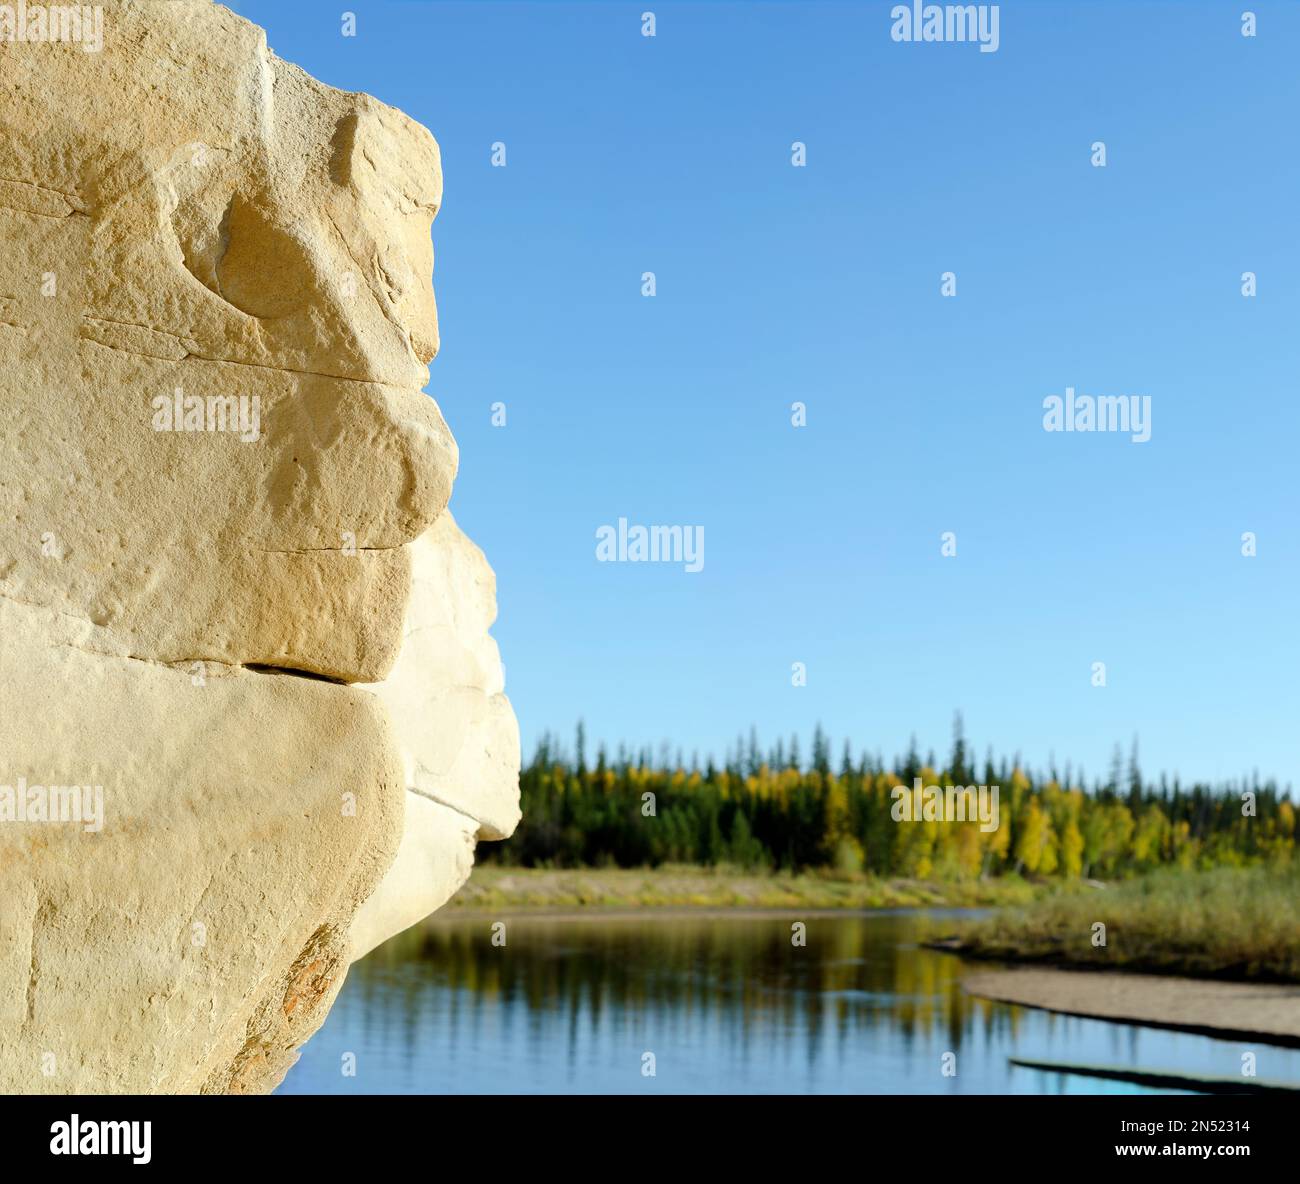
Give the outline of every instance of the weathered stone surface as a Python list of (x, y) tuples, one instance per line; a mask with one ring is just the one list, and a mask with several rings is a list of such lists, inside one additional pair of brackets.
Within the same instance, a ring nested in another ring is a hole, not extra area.
[[(2, 495), (14, 527), (52, 536), (56, 562), (39, 547), (19, 547), (6, 557), (5, 590), (91, 619), (128, 652), (173, 661), (197, 658), (281, 665), (352, 681), (381, 679), (396, 657), (409, 571), (399, 548), (420, 534), (446, 506), (456, 465), (456, 448), (433, 401), (419, 394), (437, 341), (428, 228), (442, 196), (437, 148), (427, 131), (371, 99), (326, 88), (267, 52), (262, 31), (210, 2), (108, 4), (104, 50), (97, 55), (58, 45), (0, 45), (4, 60), (0, 280), (0, 368), (9, 373), (0, 448), (5, 456), (39, 456), (40, 464), (6, 476)], [(257, 441), (230, 432), (156, 431), (153, 401), (181, 389), (187, 396), (261, 399)], [(339, 553), (350, 535), (360, 556)]]
[[(398, 846), (403, 818), (400, 766), (384, 714), (366, 691), (296, 677), (214, 666), (198, 687), (187, 670), (84, 649), (90, 629), (57, 613), (0, 600), (4, 645), (0, 713), (6, 724), (6, 784), (25, 776), (30, 786), (102, 786), (103, 823), (30, 821), (0, 823), (0, 967), (0, 1087), (8, 1091), (91, 1092), (108, 1088), (183, 1091), (251, 1084), (248, 1058), (271, 1075), (284, 1070), (300, 1030), (318, 1025), (343, 976), (351, 915), (382, 873)], [(322, 965), (318, 984), (304, 989), (292, 970), (306, 951)], [(344, 813), (342, 793), (354, 793), (357, 809)]]
[(388, 708), (399, 738), (407, 798), (406, 826), (397, 858), (378, 889), (359, 912), (353, 930), (353, 957), (360, 957), (388, 937), (441, 907), (469, 876), (476, 838), (497, 839), (510, 835), (519, 821), (519, 737), (517, 723), (503, 692), (503, 673), (496, 645), (487, 631), (495, 615), (495, 580), (482, 552), (465, 537), (447, 512), (411, 547), (413, 567), (412, 597), (399, 658), (388, 679), (370, 688)]
[[(457, 449), (433, 400), (421, 393), (437, 343), (429, 227), (442, 196), (437, 144), (424, 128), (371, 98), (330, 89), (272, 55), (259, 29), (207, 0), (127, 0), (104, 4), (104, 48), (0, 42), (0, 685), (0, 787), (11, 786), (9, 818), (0, 795), (0, 1091), (263, 1090), (274, 1085), (325, 1014), (351, 958), (442, 904), (469, 873), (475, 839), (506, 836), (518, 820), (518, 736), (489, 627), (496, 609), (491, 569), (446, 513)], [(102, 828), (26, 818), (20, 787), (102, 786)]]

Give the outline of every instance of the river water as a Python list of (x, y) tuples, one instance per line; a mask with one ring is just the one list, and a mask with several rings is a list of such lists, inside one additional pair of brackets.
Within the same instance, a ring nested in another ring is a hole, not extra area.
[[(330, 1015), (279, 1089), (281, 1093), (1145, 1093), (1135, 1085), (1012, 1066), (1009, 1057), (1238, 1077), (1244, 1052), (1256, 1053), (1258, 1077), (1300, 1081), (1300, 1052), (1063, 1016), (974, 999), (962, 993), (961, 979), (973, 969), (957, 957), (920, 948), (921, 941), (953, 932), (961, 913), (947, 909), (830, 914), (707, 914), (643, 911), (627, 915), (461, 917), (445, 914), (391, 940), (352, 969)], [(794, 920), (806, 923), (806, 945), (792, 942)]]

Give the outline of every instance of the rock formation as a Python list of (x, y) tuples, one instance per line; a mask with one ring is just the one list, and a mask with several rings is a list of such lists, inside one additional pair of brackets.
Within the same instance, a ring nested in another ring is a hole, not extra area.
[(508, 836), (518, 819), (518, 735), (489, 626), (496, 612), (493, 573), (447, 512), (457, 448), (425, 385), (438, 342), (429, 227), (442, 197), (438, 147), (427, 130), (370, 97), (329, 89), (269, 52), (262, 30), (208, 0), (122, 0), (103, 3), (102, 47), (0, 29), (0, 869), (0, 1092), (249, 1092), (273, 1088), (327, 1012), (351, 959), (440, 906), (468, 876), (476, 839)]

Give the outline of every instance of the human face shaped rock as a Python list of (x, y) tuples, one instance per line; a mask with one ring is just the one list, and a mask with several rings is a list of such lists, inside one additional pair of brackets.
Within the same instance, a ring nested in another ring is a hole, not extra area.
[[(474, 839), (507, 834), (517, 819), (518, 736), (487, 629), (496, 608), (487, 564), (446, 515), (457, 449), (425, 385), (438, 340), (429, 228), (442, 197), (437, 145), (425, 129), (373, 99), (328, 89), (268, 52), (261, 30), (206, 0), (104, 5), (104, 48), (0, 42), (0, 616), (0, 891), (13, 906), (0, 917), (0, 1086), (16, 1090), (265, 1089), (323, 1017), (356, 948), (350, 937), (357, 910), (369, 899), (366, 946), (441, 903), (468, 873)], [(101, 787), (105, 825), (96, 833), (58, 821), (5, 819), (4, 785)], [(56, 1072), (33, 1076), (45, 1048), (55, 1050)]]

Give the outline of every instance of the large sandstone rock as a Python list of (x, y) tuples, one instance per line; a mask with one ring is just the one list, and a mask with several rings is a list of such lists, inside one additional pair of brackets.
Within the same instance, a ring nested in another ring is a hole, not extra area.
[(442, 194), (437, 145), (425, 129), (367, 96), (334, 91), (273, 56), (258, 28), (207, 0), (127, 0), (104, 4), (104, 49), (0, 41), (0, 754), (0, 1091), (242, 1091), (271, 1089), (327, 1012), (350, 960), (442, 904), (468, 876), (476, 839), (505, 837), (518, 821), (518, 736), (489, 627), (496, 611), (492, 572), (447, 512), (457, 448), (424, 384), (437, 344), (429, 228)]

